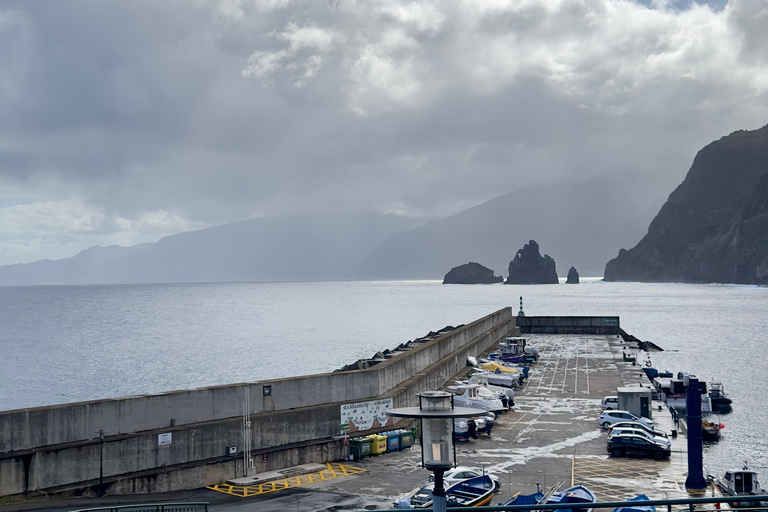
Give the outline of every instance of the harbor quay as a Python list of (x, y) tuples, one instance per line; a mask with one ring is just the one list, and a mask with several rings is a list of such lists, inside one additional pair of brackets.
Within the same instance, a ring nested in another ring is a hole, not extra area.
[[(105, 473), (105, 496), (98, 497), (98, 479), (72, 484), (79, 492), (50, 489), (53, 497), (31, 490), (0, 497), (0, 510), (74, 510), (105, 505), (160, 502), (208, 502), (211, 510), (360, 510), (391, 509), (399, 498), (430, 476), (422, 466), (419, 443), (409, 449), (349, 461), (349, 446), (339, 431), (341, 404), (372, 398), (392, 399), (395, 406), (415, 405), (417, 392), (445, 387), (467, 374), (466, 358), (486, 355), (505, 337), (523, 334), (541, 353), (538, 362), (531, 366), (530, 376), (516, 392), (514, 408), (498, 416), (491, 434), (457, 444), (457, 464), (482, 469), (497, 476), (501, 485), (491, 504), (502, 503), (518, 493), (527, 494), (559, 485), (561, 490), (576, 484), (588, 486), (600, 501), (620, 501), (641, 493), (653, 499), (686, 498), (687, 448), (683, 425), (676, 425), (664, 404), (654, 401), (651, 408), (656, 429), (682, 434), (672, 439), (671, 457), (662, 460), (610, 457), (606, 450), (607, 432), (598, 425), (601, 398), (616, 394), (617, 388), (649, 385), (639, 361), (626, 361), (625, 353), (637, 349), (625, 340), (616, 317), (579, 318), (545, 317), (517, 318), (508, 307), (472, 323), (435, 336), (385, 361), (365, 369), (308, 377), (321, 386), (324, 378), (352, 378), (351, 385), (365, 382), (365, 389), (332, 392), (347, 399), (286, 410), (287, 418), (274, 405), (270, 411), (263, 410), (272, 394), (286, 391), (280, 380), (241, 385), (230, 404), (233, 411), (243, 404), (243, 389), (248, 389), (251, 403), (251, 483), (258, 483), (261, 475), (278, 472), (283, 475), (309, 473), (332, 475), (270, 492), (261, 492), (245, 497), (213, 487), (243, 476), (242, 408), (232, 420), (212, 422), (229, 426), (229, 438), (210, 441), (221, 445), (221, 452), (238, 445), (237, 453), (205, 461), (205, 472), (194, 462), (149, 471), (162, 485), (139, 484), (137, 492), (131, 492), (127, 483), (150, 481), (150, 475)], [(282, 422), (282, 444), (263, 446), (265, 417)], [(177, 424), (171, 429), (153, 429), (150, 435), (206, 428), (208, 421)], [(184, 478), (168, 479), (163, 472), (190, 473)], [(355, 380), (375, 373), (379, 394), (367, 379)], [(323, 392), (302, 400), (322, 400)], [(0, 423), (0, 433), (8, 435), (8, 425)], [(0, 481), (9, 477), (0, 464)], [(179, 407), (170, 412), (184, 419)], [(411, 427), (412, 423), (402, 422), (396, 427)], [(192, 392), (216, 393), (208, 388)], [(178, 489), (161, 481), (177, 482)], [(320, 418), (324, 424), (307, 426)], [(109, 457), (121, 457), (112, 450)], [(350, 436), (368, 434), (363, 430)], [(390, 376), (399, 371), (400, 378)]]

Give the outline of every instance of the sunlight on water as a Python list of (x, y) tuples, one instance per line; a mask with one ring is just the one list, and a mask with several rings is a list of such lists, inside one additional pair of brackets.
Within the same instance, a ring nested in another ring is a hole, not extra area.
[(508, 286), (504, 285), (450, 286), (431, 281), (385, 282), (199, 284), (179, 285), (73, 286), (0, 288), (0, 410), (333, 371), (343, 365), (449, 325), (467, 323), (508, 305), (517, 311), (518, 297), (522, 294), (527, 315), (620, 315), (622, 328), (642, 339), (653, 341), (668, 351), (652, 356), (658, 368), (693, 373), (705, 380), (721, 380), (734, 401), (734, 412), (720, 419), (726, 426), (721, 443), (707, 448), (706, 463), (712, 472), (739, 465), (747, 458), (752, 468), (765, 473), (768, 468), (768, 380), (766, 376), (768, 348), (763, 337), (768, 331), (768, 288), (746, 286), (615, 283), (587, 280), (579, 285)]

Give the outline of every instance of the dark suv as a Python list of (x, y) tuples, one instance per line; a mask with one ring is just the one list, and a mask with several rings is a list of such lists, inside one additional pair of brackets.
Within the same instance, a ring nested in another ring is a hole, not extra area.
[(610, 454), (617, 457), (623, 456), (634, 455), (653, 457), (657, 459), (661, 459), (670, 456), (670, 448), (664, 445), (647, 438), (632, 434), (620, 434), (608, 440), (607, 449)]

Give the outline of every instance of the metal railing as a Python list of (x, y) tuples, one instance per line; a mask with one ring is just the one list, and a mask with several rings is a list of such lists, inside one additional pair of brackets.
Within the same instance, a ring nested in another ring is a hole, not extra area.
[[(589, 509), (613, 509), (621, 507), (638, 507), (653, 506), (657, 507), (657, 512), (661, 512), (665, 509), (669, 512), (673, 512), (673, 508), (678, 511), (686, 509), (690, 512), (702, 512), (720, 509), (720, 504), (737, 503), (753, 503), (768, 502), (768, 495), (744, 495), (742, 496), (728, 496), (705, 498), (670, 499), (662, 500), (636, 501), (608, 502), (580, 503), (512, 505), (504, 506), (458, 507), (450, 507), (449, 510), (453, 512), (468, 511), (487, 511), (504, 512), (572, 509), (576, 511), (585, 511)], [(768, 510), (768, 506), (742, 506), (737, 510), (741, 511)], [(399, 512), (404, 509), (387, 509), (379, 512)], [(711, 508), (702, 508), (703, 505), (715, 505)], [(433, 509), (420, 509), (428, 512)]]
[(178, 502), (176, 503), (137, 504), (130, 505), (110, 506), (82, 509), (72, 512), (209, 512), (209, 502)]

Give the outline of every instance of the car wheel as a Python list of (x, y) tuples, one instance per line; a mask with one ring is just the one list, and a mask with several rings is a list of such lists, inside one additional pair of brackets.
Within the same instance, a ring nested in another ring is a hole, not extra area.
[(654, 454), (654, 458), (658, 460), (663, 458), (666, 456), (665, 452), (661, 451), (655, 451)]
[(611, 453), (613, 457), (619, 457), (623, 456), (623, 451), (619, 448), (614, 448)]
[(608, 411), (615, 410), (611, 407), (606, 407), (605, 411), (606, 410)]
[(610, 427), (610, 423), (608, 422), (603, 422), (601, 425), (602, 428), (608, 430)]

